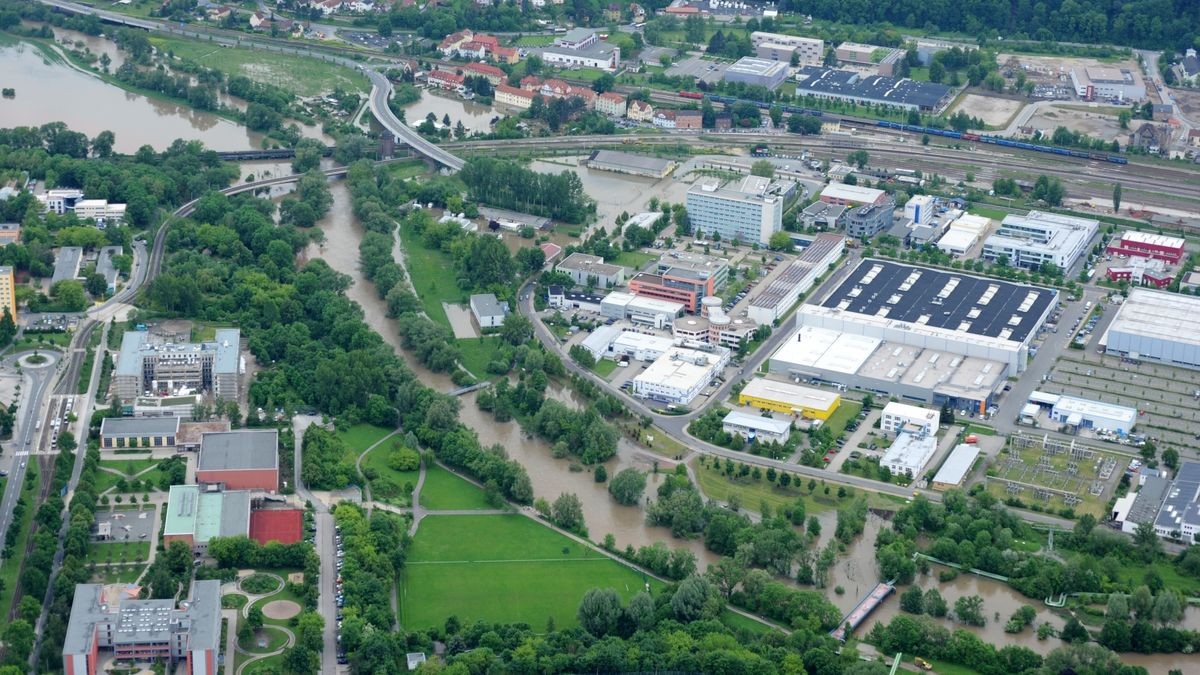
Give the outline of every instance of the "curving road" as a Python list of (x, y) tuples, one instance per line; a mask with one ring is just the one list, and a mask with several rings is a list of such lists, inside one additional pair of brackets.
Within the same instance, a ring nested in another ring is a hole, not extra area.
[(425, 139), (398, 119), (387, 105), (392, 92), (391, 82), (383, 75), (377, 71), (359, 66), (372, 82), (372, 89), (368, 102), (369, 108), (376, 119), (398, 139), (411, 147), (420, 154), (453, 171), (460, 171), (465, 164), (464, 160)]

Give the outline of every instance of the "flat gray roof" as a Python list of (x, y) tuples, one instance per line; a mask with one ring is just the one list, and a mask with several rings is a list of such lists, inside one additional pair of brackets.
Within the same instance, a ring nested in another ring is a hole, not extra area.
[(1175, 530), (1182, 531), (1182, 524), (1194, 525), (1200, 522), (1200, 462), (1188, 461), (1182, 463), (1166, 494), (1164, 501), (1155, 521), (1156, 527), (1170, 531)]
[(240, 341), (240, 331), (236, 329), (217, 329), (215, 333), (216, 354), (213, 364), (213, 373), (238, 373), (239, 367)]
[(220, 580), (198, 580), (193, 582), (191, 595), (186, 614), (191, 620), (190, 648), (198, 650), (218, 649), (219, 645), (221, 616), (220, 589)]
[(112, 640), (115, 645), (129, 645), (169, 642), (172, 634), (182, 631), (188, 634), (187, 649), (192, 650), (218, 649), (220, 634), (220, 582), (216, 580), (193, 581), (189, 598), (176, 607), (173, 599), (139, 600), (128, 595), (125, 589), (110, 587), (108, 593), (102, 584), (76, 584), (70, 617), (62, 651), (63, 656), (90, 653), (98, 624), (112, 625)]
[(633, 169), (663, 173), (673, 163), (669, 160), (654, 157), (617, 151), (603, 150), (597, 150), (589, 157), (589, 162), (595, 162), (626, 167)]
[(70, 246), (59, 248), (55, 263), (51, 283), (56, 283), (60, 281), (74, 279), (78, 276), (79, 267), (83, 252), (82, 247)]
[(228, 432), (207, 433), (202, 436), (197, 470), (236, 470), (273, 469), (278, 467), (278, 434), (276, 430), (240, 430)]
[(976, 445), (960, 444), (954, 448), (933, 479), (931, 483), (944, 483), (959, 486), (980, 453), (979, 449)]
[(476, 294), (471, 296), (469, 300), (471, 308), (476, 312), (478, 316), (485, 317), (503, 316), (507, 313), (505, 308), (498, 300), (494, 294)]
[(249, 531), (249, 524), (251, 508), (250, 491), (246, 490), (226, 491), (222, 498), (219, 531), (219, 536), (223, 537), (236, 536), (247, 536)]
[(1165, 495), (1171, 484), (1171, 480), (1158, 476), (1147, 476), (1145, 482), (1138, 491), (1127, 515), (1125, 520), (1136, 523), (1153, 523), (1163, 503)]
[(118, 275), (118, 271), (113, 264), (113, 256), (122, 254), (123, 250), (121, 246), (105, 246), (100, 249), (97, 256), (96, 273), (104, 277), (107, 283), (110, 287), (114, 285)]
[(156, 435), (173, 435), (178, 433), (180, 422), (180, 418), (172, 416), (163, 416), (161, 417), (138, 417), (104, 418), (101, 425), (100, 436), (117, 436), (124, 437)]
[(140, 356), (141, 349), (147, 342), (149, 337), (146, 331), (127, 331), (123, 334), (121, 347), (115, 368), (115, 375), (141, 376), (142, 372), (142, 364)]

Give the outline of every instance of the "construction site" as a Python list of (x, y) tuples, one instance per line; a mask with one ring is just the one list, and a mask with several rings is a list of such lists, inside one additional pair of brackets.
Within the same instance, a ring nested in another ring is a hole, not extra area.
[(1010, 436), (1006, 445), (987, 472), (987, 490), (1002, 500), (1018, 500), (1028, 507), (1035, 506), (1050, 513), (1072, 508), (1076, 514), (1089, 513), (1097, 517), (1101, 516), (1129, 462), (1129, 457), (1083, 445), (1075, 440), (1060, 439), (1047, 436), (1016, 433)]

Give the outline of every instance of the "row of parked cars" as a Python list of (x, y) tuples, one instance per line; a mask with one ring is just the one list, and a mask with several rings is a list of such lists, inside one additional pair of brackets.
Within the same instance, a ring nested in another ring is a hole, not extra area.
[(340, 526), (335, 526), (335, 542), (336, 560), (335, 564), (337, 575), (334, 581), (335, 602), (337, 609), (336, 613), (337, 641), (338, 645), (337, 652), (337, 663), (344, 665), (348, 664), (348, 658), (342, 643), (342, 628), (344, 615), (342, 609), (344, 608), (345, 600), (343, 589), (343, 580), (341, 573), (344, 562), (344, 551), (342, 543)]

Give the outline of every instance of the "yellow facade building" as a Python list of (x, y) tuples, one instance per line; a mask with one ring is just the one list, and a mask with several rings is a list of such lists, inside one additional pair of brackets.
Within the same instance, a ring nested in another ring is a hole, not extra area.
[[(17, 310), (15, 294), (15, 285), (13, 268), (9, 266), (0, 266), (0, 308), (7, 308), (14, 322), (17, 320)], [(3, 309), (0, 309), (0, 316), (2, 316)]]
[(749, 381), (739, 394), (739, 404), (776, 412), (794, 415), (809, 419), (827, 420), (840, 405), (841, 397), (839, 393), (801, 386), (786, 382), (779, 382), (759, 377)]

